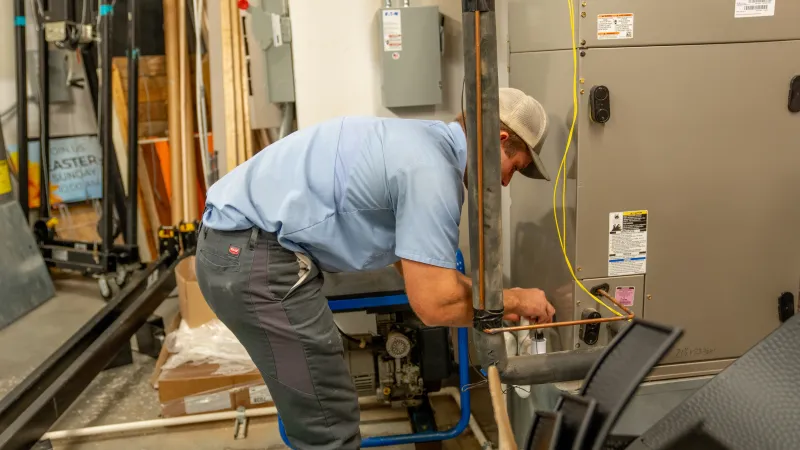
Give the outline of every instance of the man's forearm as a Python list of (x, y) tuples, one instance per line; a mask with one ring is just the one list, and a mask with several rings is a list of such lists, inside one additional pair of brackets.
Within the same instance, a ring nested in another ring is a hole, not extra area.
[[(459, 284), (461, 284), (466, 296), (461, 300), (466, 307), (462, 307), (463, 311), (462, 316), (459, 321), (462, 325), (454, 325), (457, 326), (471, 326), (473, 321), (474, 314), (473, 313), (472, 286), (472, 280), (468, 277), (459, 273), (458, 278)], [(516, 314), (518, 309), (519, 301), (517, 294), (513, 291), (508, 289), (504, 289), (502, 295), (503, 295), (504, 309), (505, 314)]]

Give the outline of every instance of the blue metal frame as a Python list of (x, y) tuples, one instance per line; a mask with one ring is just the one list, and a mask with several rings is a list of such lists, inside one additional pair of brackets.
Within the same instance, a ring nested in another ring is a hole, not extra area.
[[(471, 412), (470, 395), (465, 386), (469, 384), (469, 370), (470, 366), (468, 354), (469, 350), (468, 334), (469, 328), (457, 328), (459, 383), (461, 409), (459, 422), (452, 428), (446, 431), (435, 431), (387, 436), (369, 437), (362, 439), (361, 448), (366, 448), (448, 440), (457, 437), (468, 427)], [(408, 304), (408, 299), (406, 294), (375, 297), (336, 300), (328, 303), (332, 311), (353, 310), (385, 306)], [(279, 415), (279, 429), (282, 440), (288, 446), (292, 448), (282, 422)], [(457, 256), (457, 269), (464, 274), (464, 265), (463, 256), (459, 250)]]

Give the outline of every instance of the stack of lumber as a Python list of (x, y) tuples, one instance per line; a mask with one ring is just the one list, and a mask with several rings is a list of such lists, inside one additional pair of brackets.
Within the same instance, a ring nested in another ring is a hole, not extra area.
[[(222, 67), (232, 69), (224, 71), (222, 83), (224, 98), (225, 124), (225, 142), (227, 170), (229, 171), (253, 156), (253, 143), (249, 117), (249, 91), (247, 77), (247, 57), (243, 40), (242, 25), (243, 18), (235, 0), (221, 0), (220, 5), (221, 36), (222, 46), (221, 57)], [(258, 134), (261, 138), (258, 143), (263, 144), (265, 134)]]

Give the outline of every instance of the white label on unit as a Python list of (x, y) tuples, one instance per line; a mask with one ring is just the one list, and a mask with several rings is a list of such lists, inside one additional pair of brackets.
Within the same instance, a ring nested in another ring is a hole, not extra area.
[(608, 276), (618, 276), (640, 274), (646, 273), (647, 244), (647, 230), (648, 210), (615, 212), (609, 214)]
[(254, 405), (259, 404), (265, 403), (272, 400), (271, 396), (266, 385), (262, 385), (258, 386), (254, 386), (249, 388), (250, 403)]
[(273, 46), (277, 48), (283, 46), (283, 39), (281, 25), (281, 16), (277, 14), (271, 14), (271, 23), (273, 39)]
[(635, 287), (629, 286), (621, 286), (615, 288), (615, 297), (620, 304), (627, 307), (631, 307), (634, 306), (635, 292)]
[(776, 0), (735, 0), (735, 18), (766, 17), (775, 15), (775, 8)]
[(384, 10), (382, 18), (383, 22), (383, 37), (384, 51), (402, 51), (402, 45), (401, 14), (400, 10)]
[(604, 14), (598, 15), (597, 32), (597, 40), (633, 39), (634, 14), (628, 13), (626, 14)]
[(188, 396), (184, 398), (184, 403), (186, 414), (192, 414), (230, 409), (232, 407), (230, 393), (226, 391), (204, 395)]

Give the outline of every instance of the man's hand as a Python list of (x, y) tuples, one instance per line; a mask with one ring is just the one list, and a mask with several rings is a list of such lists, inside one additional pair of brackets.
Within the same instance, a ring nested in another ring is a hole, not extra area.
[(539, 289), (528, 289), (514, 288), (509, 290), (505, 291), (505, 297), (506, 313), (505, 320), (515, 321), (519, 321), (521, 317), (527, 318), (533, 323), (550, 323), (555, 313), (555, 309), (547, 300), (543, 291)]

